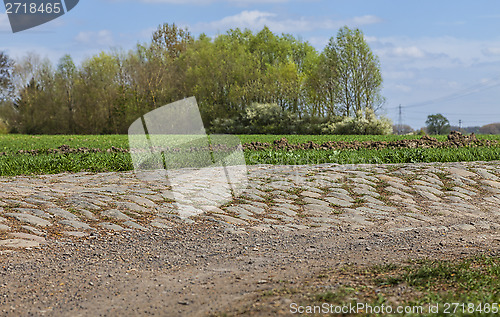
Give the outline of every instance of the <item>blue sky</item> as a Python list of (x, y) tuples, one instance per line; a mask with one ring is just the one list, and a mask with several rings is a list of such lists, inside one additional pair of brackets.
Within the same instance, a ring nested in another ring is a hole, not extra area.
[(442, 113), (456, 126), (461, 119), (463, 126), (482, 125), (500, 121), (500, 26), (500, 0), (465, 1), (433, 0), (410, 1), (364, 0), (163, 0), (82, 0), (74, 9), (60, 18), (33, 29), (15, 34), (11, 32), (4, 7), (0, 8), (0, 49), (17, 59), (31, 52), (35, 52), (56, 62), (67, 52), (78, 62), (100, 51), (114, 48), (131, 49), (139, 42), (148, 42), (157, 26), (166, 22), (188, 27), (195, 36), (203, 32), (211, 36), (236, 27), (260, 30), (265, 24), (276, 33), (290, 33), (310, 43), (319, 50), (323, 49), (330, 37), (335, 36), (339, 28), (345, 25), (361, 29), (374, 52), (379, 56), (384, 80), (383, 94), (387, 99), (383, 112), (397, 123), (399, 118), (398, 107), (401, 103), (403, 122), (417, 128), (424, 126), (427, 115), (433, 113)]

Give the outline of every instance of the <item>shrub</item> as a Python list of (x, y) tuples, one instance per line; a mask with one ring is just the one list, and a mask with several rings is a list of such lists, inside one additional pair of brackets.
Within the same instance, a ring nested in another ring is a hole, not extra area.
[(364, 115), (362, 111), (358, 111), (355, 117), (344, 117), (341, 121), (335, 122), (330, 122), (324, 125), (322, 131), (324, 134), (361, 135), (386, 135), (391, 134), (393, 129), (391, 120), (385, 117), (377, 118), (377, 117), (372, 109), (366, 109)]
[(335, 117), (334, 119), (322, 118), (306, 115), (301, 117), (289, 111), (283, 109), (276, 104), (271, 103), (265, 104), (253, 103), (237, 116), (232, 118), (218, 119), (213, 120), (209, 129), (209, 133), (238, 134), (305, 134), (309, 135), (320, 134), (353, 134), (376, 135), (387, 135), (392, 133), (392, 122), (385, 117), (377, 118), (373, 110), (366, 110), (365, 113), (358, 112), (356, 117)]
[(296, 133), (297, 129), (300, 128), (299, 120), (296, 115), (288, 111), (284, 110), (276, 104), (266, 104), (254, 103), (249, 106), (240, 114), (233, 118), (217, 119), (213, 120), (209, 129), (210, 133), (244, 134), (287, 134)]

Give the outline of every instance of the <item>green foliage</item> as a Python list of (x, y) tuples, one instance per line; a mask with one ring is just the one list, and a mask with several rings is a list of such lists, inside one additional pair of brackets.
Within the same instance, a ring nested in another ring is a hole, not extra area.
[(96, 172), (127, 171), (133, 169), (132, 162), (129, 154), (121, 153), (90, 153), (86, 154), (52, 154), (32, 156), (28, 155), (0, 156), (0, 176), (9, 176), (35, 174), (52, 174), (66, 172), (79, 172), (83, 171)]
[(298, 150), (294, 151), (280, 150), (269, 150), (246, 152), (247, 164), (265, 164), (288, 165), (319, 164), (326, 163), (349, 164), (383, 164), (433, 162), (449, 162), (472, 161), (480, 160), (485, 161), (500, 160), (500, 147), (494, 147), (492, 148), (463, 148), (455, 149), (451, 148), (435, 149), (384, 149), (380, 150), (372, 149), (350, 150), (338, 151), (340, 150)]
[(320, 118), (309, 116), (300, 117), (296, 114), (288, 110), (284, 110), (276, 104), (264, 104), (254, 103), (245, 108), (243, 112), (233, 118), (223, 119), (215, 119), (210, 130), (211, 133), (221, 133), (252, 134), (279, 134), (283, 133), (296, 134), (320, 134), (322, 125), (328, 120), (325, 118)]
[[(18, 92), (12, 117), (7, 120), (10, 127), (22, 133), (35, 134), (97, 134), (126, 133), (129, 125), (141, 115), (187, 96), (196, 96), (206, 129), (228, 133), (321, 133), (321, 125), (342, 115), (353, 116), (357, 110), (376, 109), (382, 100), (379, 95), (381, 80), (378, 61), (366, 43), (360, 30), (341, 29), (337, 37), (321, 55), (311, 45), (288, 34), (276, 35), (266, 27), (257, 33), (247, 30), (233, 29), (212, 39), (203, 34), (195, 40), (187, 30), (174, 25), (162, 24), (153, 33), (151, 43), (137, 45), (137, 49), (127, 52), (102, 52), (83, 61), (81, 65), (75, 65), (69, 55), (63, 56), (56, 67), (32, 54), (17, 63), (12, 74)], [(345, 73), (349, 78), (338, 76)], [(346, 86), (350, 92), (345, 95)]]
[(365, 40), (362, 32), (358, 29), (351, 30), (346, 26), (339, 30), (336, 38), (332, 37), (324, 52), (328, 63), (335, 71), (337, 87), (337, 95), (338, 105), (343, 116), (350, 117), (368, 108), (375, 109), (379, 107), (385, 100), (380, 94), (382, 86), (382, 79), (379, 60), (373, 53)]
[(371, 108), (367, 108), (363, 114), (362, 110), (358, 110), (355, 117), (345, 117), (339, 122), (334, 122), (326, 124), (323, 128), (323, 133), (327, 134), (366, 135), (383, 135), (392, 134), (393, 130), (391, 120), (385, 117), (377, 118), (374, 112)]
[[(410, 287), (415, 295), (409, 302), (399, 304), (415, 305), (438, 304), (439, 310), (435, 316), (445, 316), (450, 314), (458, 316), (493, 316), (498, 314), (498, 305), (494, 308), (497, 312), (492, 311), (492, 304), (497, 303), (500, 295), (500, 285), (498, 281), (500, 274), (498, 257), (477, 256), (472, 258), (450, 261), (422, 260), (395, 270), (388, 269), (390, 274), (386, 274), (387, 277), (377, 279), (378, 285), (406, 285)], [(465, 303), (463, 309), (461, 303)]]
[(450, 131), (450, 125), (448, 119), (441, 114), (434, 114), (428, 116), (426, 121), (427, 129), (430, 135), (431, 134), (448, 134)]
[(14, 86), (12, 80), (12, 74), (14, 65), (14, 61), (5, 53), (2, 51), (0, 51), (0, 103), (10, 99), (12, 97), (14, 90)]
[(182, 29), (174, 24), (170, 25), (167, 23), (159, 26), (156, 31), (153, 32), (151, 49), (156, 53), (156, 57), (160, 57), (164, 59), (174, 59), (179, 57), (183, 53), (187, 50), (189, 44), (193, 43), (193, 38), (190, 33), (187, 29)]
[[(50, 173), (88, 171), (98, 172), (131, 170), (133, 168), (130, 153), (110, 153), (106, 152), (96, 153), (49, 154), (49, 149), (54, 149), (62, 145), (67, 145), (73, 148), (87, 147), (106, 150), (112, 147), (128, 148), (128, 135), (84, 136), (42, 136), (14, 135), (0, 135), (0, 176), (28, 174), (45, 174)], [(459, 148), (421, 149), (394, 149), (332, 150), (296, 150), (292, 151), (282, 150), (245, 151), (246, 164), (283, 164), (287, 165), (331, 163), (346, 164), (365, 164), (439, 162), (472, 161), (480, 160), (485, 161), (500, 160), (500, 147)], [(414, 138), (416, 136), (403, 136), (387, 135), (383, 136), (323, 135), (308, 136), (304, 135), (243, 135), (239, 137), (243, 143), (255, 141), (270, 142), (286, 137), (291, 143), (304, 143), (311, 141), (318, 143), (330, 141), (390, 141)], [(18, 150), (39, 150), (39, 155), (19, 154)], [(500, 140), (500, 136), (477, 136), (483, 138)], [(442, 142), (446, 136), (437, 136)], [(192, 160), (197, 160), (196, 156), (191, 156)]]
[[(14, 134), (0, 136), (0, 152), (15, 153), (20, 150), (50, 149), (54, 149), (62, 145), (67, 145), (73, 148), (85, 147), (90, 148), (96, 148), (104, 150), (114, 147), (127, 149), (129, 145), (128, 135), (43, 135), (39, 136)], [(383, 141), (388, 142), (409, 139), (417, 139), (421, 137), (410, 135), (401, 136), (393, 135), (291, 135), (240, 135), (238, 136), (242, 143), (248, 143), (257, 141), (271, 143), (276, 140), (285, 138), (292, 144), (306, 143), (311, 141), (319, 144), (330, 141), (360, 142), (367, 141)], [(476, 135), (479, 140), (495, 140), (500, 141), (500, 135)], [(436, 137), (438, 141), (445, 141), (448, 137), (441, 135)], [(438, 151), (441, 149), (434, 149)], [(454, 149), (455, 151), (460, 149)]]
[(66, 144), (72, 148), (86, 147), (89, 148), (95, 148), (105, 150), (110, 149), (112, 146), (120, 148), (129, 148), (128, 135), (108, 135), (104, 136), (90, 135), (47, 135), (39, 136), (13, 134), (9, 135), (4, 135), (0, 136), (0, 152), (5, 152), (12, 155), (20, 150), (29, 151), (27, 150), (48, 149), (54, 149)]

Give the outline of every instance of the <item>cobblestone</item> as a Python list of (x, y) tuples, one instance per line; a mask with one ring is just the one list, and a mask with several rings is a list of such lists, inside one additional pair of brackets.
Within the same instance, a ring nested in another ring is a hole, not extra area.
[(135, 230), (148, 231), (155, 228), (166, 229), (207, 219), (223, 225), (231, 232), (243, 233), (249, 230), (263, 231), (326, 230), (376, 230), (401, 231), (418, 230), (479, 232), (484, 233), (500, 229), (500, 162), (474, 162), (470, 163), (448, 163), (369, 165), (339, 165), (333, 164), (290, 166), (261, 165), (248, 167), (248, 186), (231, 201), (222, 202), (219, 207), (214, 206), (221, 194), (216, 189), (191, 189), (185, 184), (182, 191), (173, 192), (170, 184), (139, 180), (133, 172), (92, 174), (84, 173), (0, 178), (0, 249), (37, 247), (48, 237), (59, 239), (61, 235), (77, 239), (88, 236), (90, 232)]

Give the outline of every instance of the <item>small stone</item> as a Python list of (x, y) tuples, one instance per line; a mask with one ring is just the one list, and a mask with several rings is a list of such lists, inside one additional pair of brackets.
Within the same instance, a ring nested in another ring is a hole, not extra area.
[(106, 222), (104, 223), (100, 223), (99, 225), (104, 228), (110, 230), (121, 231), (126, 229), (118, 225)]
[(35, 226), (45, 227), (53, 225), (48, 221), (43, 219), (29, 214), (17, 213), (8, 213), (4, 215), (7, 216), (13, 217), (20, 221), (28, 223)]
[(60, 221), (59, 223), (64, 225), (73, 227), (75, 229), (92, 230), (96, 230), (84, 222), (73, 220), (62, 220), (64, 221)]
[(62, 233), (65, 235), (76, 237), (80, 238), (88, 236), (89, 234), (84, 232), (74, 231), (63, 231)]
[(220, 218), (224, 221), (230, 224), (241, 225), (248, 225), (248, 222), (244, 220), (233, 217), (227, 215), (223, 215), (217, 214), (213, 216)]
[(123, 213), (118, 210), (114, 209), (109, 209), (111, 210), (106, 210), (101, 212), (101, 214), (103, 217), (107, 217), (116, 220), (132, 220), (132, 219)]
[(131, 228), (140, 230), (144, 231), (148, 231), (148, 229), (146, 227), (142, 226), (137, 223), (133, 221), (127, 221), (123, 222), (123, 225), (127, 225), (126, 226)]
[(37, 247), (39, 246), (39, 242), (31, 240), (17, 239), (7, 239), (5, 240), (0, 240), (0, 246), (4, 247), (13, 248), (30, 248)]
[(10, 233), (9, 236), (16, 238), (24, 239), (29, 240), (35, 241), (40, 243), (44, 243), (46, 242), (45, 238), (36, 235), (24, 233), (15, 232), (17, 233)]

